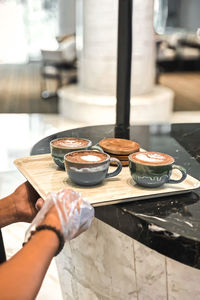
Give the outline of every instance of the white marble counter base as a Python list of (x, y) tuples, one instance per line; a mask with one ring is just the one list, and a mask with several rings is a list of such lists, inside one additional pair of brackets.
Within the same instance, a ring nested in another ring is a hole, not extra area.
[(183, 300), (200, 299), (200, 270), (195, 269), (182, 264), (166, 257), (156, 252), (125, 235), (108, 225), (96, 219), (95, 219), (90, 229), (79, 237), (67, 244), (62, 252), (56, 259), (64, 299), (71, 300), (131, 300), (135, 299), (140, 300), (164, 300), (170, 299)]

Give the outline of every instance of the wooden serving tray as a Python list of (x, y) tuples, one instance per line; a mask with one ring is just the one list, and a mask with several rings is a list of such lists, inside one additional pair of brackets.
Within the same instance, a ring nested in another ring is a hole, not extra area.
[[(63, 188), (71, 188), (79, 192), (94, 206), (100, 206), (105, 205), (152, 198), (166, 195), (182, 193), (188, 192), (200, 186), (200, 182), (196, 179), (188, 175), (186, 179), (182, 183), (176, 184), (166, 184), (158, 188), (144, 188), (137, 185), (135, 183), (131, 177), (129, 167), (124, 167), (118, 176), (111, 178), (105, 179), (104, 182), (96, 186), (90, 187), (85, 187), (79, 186), (71, 182), (66, 171), (59, 169), (52, 159), (50, 154), (43, 154), (16, 159), (14, 162), (19, 170), (33, 186), (44, 200), (50, 191), (57, 191)], [(180, 177), (179, 171), (173, 170), (173, 178), (176, 179)], [(111, 170), (116, 167), (110, 167)]]

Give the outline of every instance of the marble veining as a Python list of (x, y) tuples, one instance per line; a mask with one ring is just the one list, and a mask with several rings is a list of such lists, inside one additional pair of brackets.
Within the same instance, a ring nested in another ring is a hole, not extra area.
[(103, 222), (95, 219), (90, 229), (86, 232), (74, 240), (70, 241), (70, 243), (65, 245), (64, 249), (57, 260), (58, 270), (60, 274), (61, 281), (61, 285), (64, 286), (64, 299), (68, 299), (69, 296), (73, 299), (83, 299), (88, 300), (99, 299), (106, 300), (115, 299), (122, 300), (126, 299), (128, 300), (137, 299), (136, 283), (135, 276), (135, 265), (133, 257), (134, 250), (133, 245), (133, 240)]
[[(161, 196), (155, 199), (151, 199), (104, 207), (95, 208), (96, 217), (106, 223), (154, 250), (169, 257), (185, 264), (196, 268), (200, 268), (200, 261), (199, 257), (200, 243), (200, 187), (189, 193), (172, 195), (165, 197)], [(131, 126), (127, 132), (118, 132), (113, 125), (91, 126), (60, 132), (50, 136), (42, 140), (33, 147), (32, 154), (46, 153), (50, 152), (49, 145), (50, 139), (66, 136), (89, 138), (95, 145), (101, 138), (112, 137), (124, 137), (129, 138), (139, 143), (142, 148), (149, 151), (163, 152), (175, 157), (175, 163), (184, 167), (188, 173), (199, 180), (200, 178), (200, 167), (198, 162), (200, 162), (200, 146), (199, 142), (200, 138), (200, 124), (195, 123), (191, 124), (172, 124), (172, 126), (155, 124), (148, 126)], [(166, 229), (162, 231), (150, 230), (150, 224)]]
[(63, 293), (63, 299), (90, 300), (119, 300), (123, 299), (132, 300), (182, 300), (199, 299), (200, 291), (200, 270), (192, 268), (164, 256), (140, 243), (101, 221), (95, 219), (90, 229), (79, 237), (71, 241), (65, 247), (61, 253), (56, 259)]

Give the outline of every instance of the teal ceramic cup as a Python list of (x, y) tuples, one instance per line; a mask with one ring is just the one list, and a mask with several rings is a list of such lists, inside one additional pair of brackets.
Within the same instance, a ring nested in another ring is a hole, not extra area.
[(82, 138), (64, 137), (62, 138), (58, 138), (51, 141), (50, 144), (51, 155), (54, 161), (60, 168), (64, 170), (65, 169), (64, 162), (64, 158), (65, 154), (66, 154), (73, 151), (91, 149), (103, 152), (102, 148), (100, 146), (96, 145), (92, 146), (92, 142), (88, 139)]
[[(134, 181), (139, 185), (145, 187), (151, 188), (155, 188), (161, 186), (166, 183), (175, 184), (181, 183), (187, 176), (186, 170), (182, 167), (174, 164), (174, 158), (171, 156), (163, 153), (157, 152), (138, 152), (129, 155), (129, 167), (131, 175)], [(172, 172), (175, 168), (180, 171), (181, 178), (177, 180), (171, 179)]]
[[(80, 151), (76, 151), (69, 153), (65, 155), (65, 168), (68, 175), (71, 180), (75, 183), (82, 186), (93, 186), (101, 183), (104, 179), (116, 176), (121, 172), (122, 168), (121, 162), (115, 158), (111, 158), (108, 154), (92, 150), (84, 150)], [(109, 173), (108, 170), (111, 161), (116, 161), (117, 165), (116, 169), (112, 172)]]

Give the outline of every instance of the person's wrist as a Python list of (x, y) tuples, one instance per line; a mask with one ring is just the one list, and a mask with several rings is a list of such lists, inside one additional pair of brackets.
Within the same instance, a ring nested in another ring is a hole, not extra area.
[[(35, 230), (34, 230), (30, 232), (30, 236), (28, 237), (27, 241), (30, 241), (33, 237), (38, 236), (38, 233), (43, 232), (45, 232), (45, 236), (50, 235), (46, 233), (50, 232), (51, 234), (50, 233), (51, 237), (53, 233), (54, 237), (54, 241), (56, 238), (57, 244), (56, 242), (57, 247), (56, 249), (55, 256), (60, 253), (64, 245), (64, 241), (65, 243), (63, 232), (58, 215), (55, 207), (53, 207), (44, 218), (42, 222), (36, 226)], [(26, 243), (26, 242), (22, 245), (24, 246)]]
[(55, 252), (55, 256), (59, 254), (63, 248), (65, 242), (63, 233), (57, 228), (51, 225), (48, 225), (45, 224), (37, 226), (35, 231), (36, 233), (42, 231), (50, 231), (54, 233), (57, 237), (57, 239), (59, 242), (56, 253)]
[(63, 233), (62, 227), (60, 221), (57, 211), (55, 207), (51, 208), (50, 210), (47, 214), (43, 220), (39, 225), (49, 225), (54, 227), (61, 231)]
[(51, 248), (53, 253), (53, 256), (57, 255), (58, 250), (60, 246), (60, 242), (58, 237), (56, 233), (51, 230), (36, 230), (32, 232), (27, 242), (22, 244), (24, 245), (22, 246), (29, 245), (36, 242), (40, 244), (42, 239), (42, 243), (46, 246), (45, 247)]

